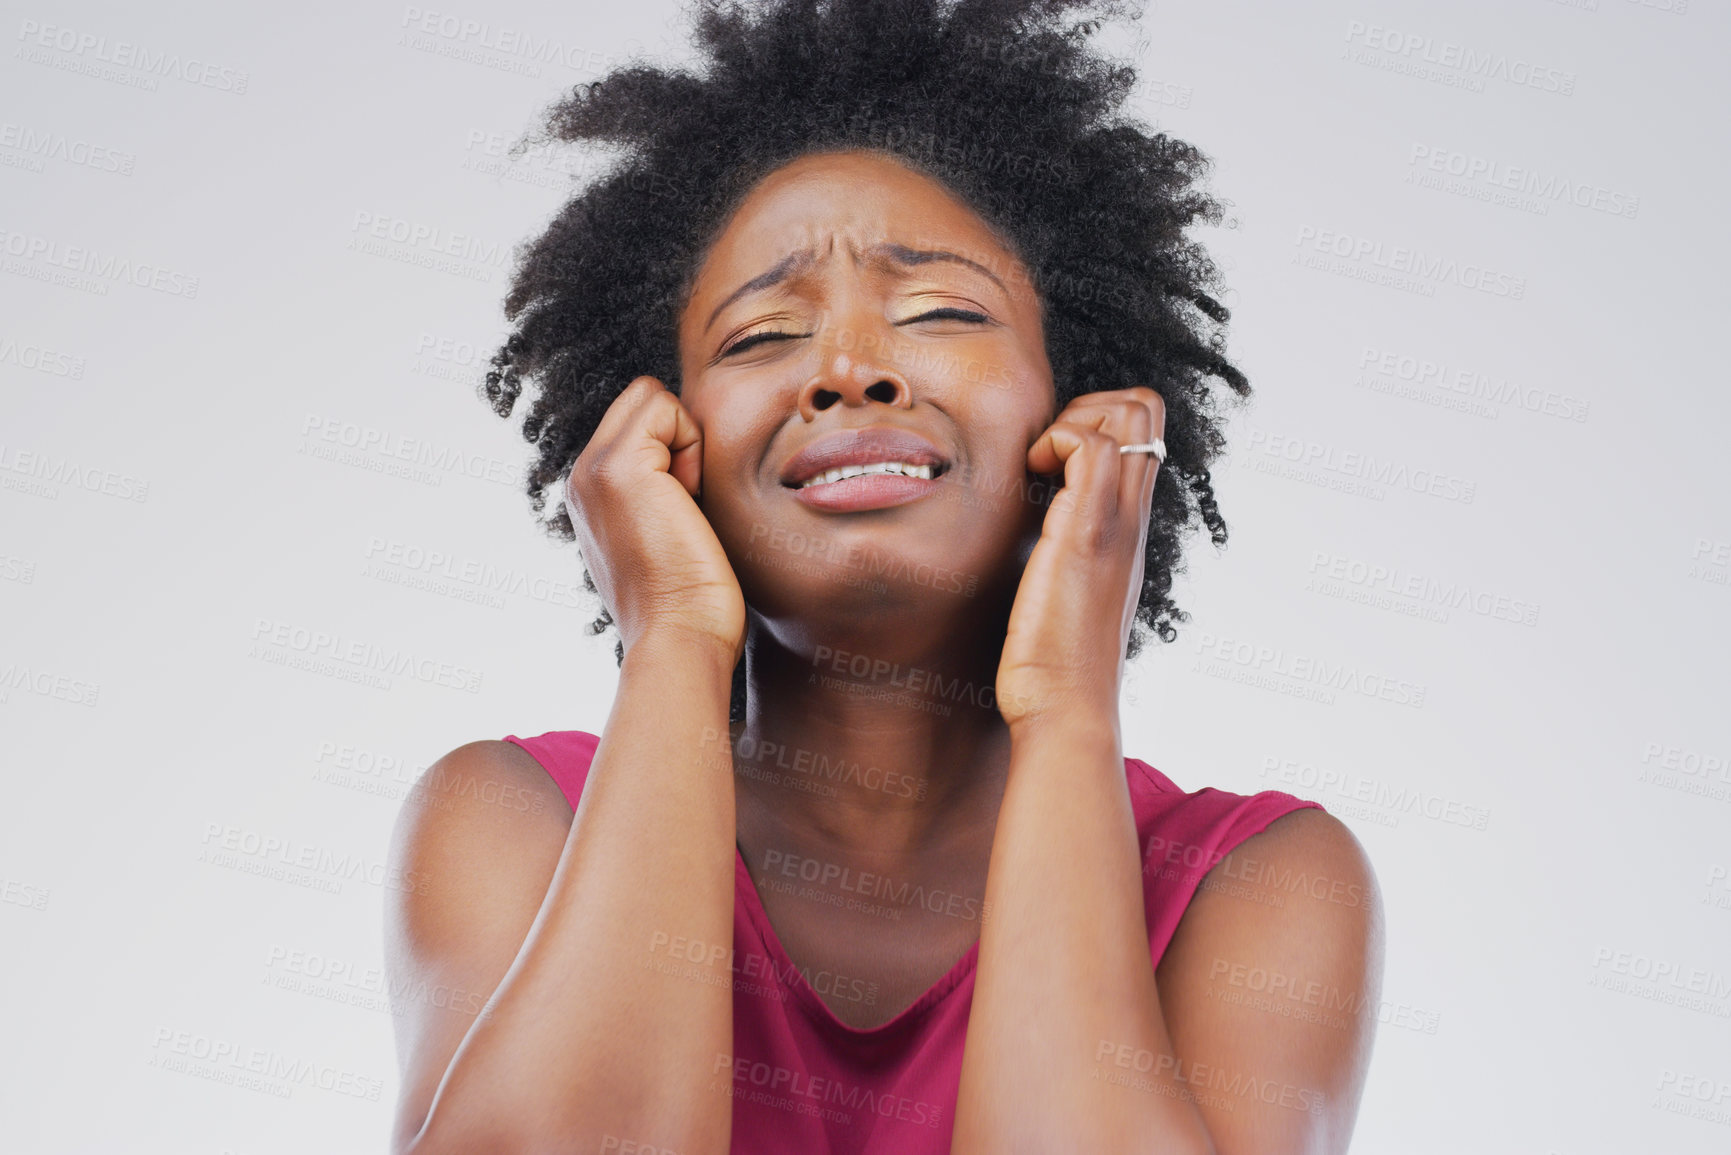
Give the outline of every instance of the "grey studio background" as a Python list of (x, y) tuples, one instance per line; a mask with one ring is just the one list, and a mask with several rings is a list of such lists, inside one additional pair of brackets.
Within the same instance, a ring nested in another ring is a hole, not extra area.
[[(535, 233), (597, 157), (507, 149), (555, 96), (639, 53), (683, 59), (686, 29), (671, 2), (225, 5), (5, 4), (0, 92), (0, 698), (5, 803), (0, 806), (0, 1148), (13, 1153), (382, 1151), (398, 1084), (380, 931), (388, 834), (413, 776), (443, 752), (473, 739), (603, 727), (616, 678), (611, 639), (591, 639), (576, 552), (539, 535), (519, 487), (528, 446), (473, 393), (495, 339), (513, 244)], [(1222, 553), (1196, 538), (1178, 594), (1193, 620), (1126, 674), (1123, 744), (1186, 788), (1282, 789), (1324, 802), (1371, 852), (1388, 909), (1385, 1002), (1353, 1150), (1366, 1153), (1731, 1151), (1731, 728), (1726, 707), (1731, 546), (1725, 362), (1727, 7), (1716, 0), (1478, 0), (1444, 3), (1157, 0), (1143, 22), (1106, 38), (1143, 70), (1136, 112), (1208, 152), (1231, 220), (1204, 233), (1231, 286), (1232, 352), (1255, 384), (1217, 485), (1233, 539)]]

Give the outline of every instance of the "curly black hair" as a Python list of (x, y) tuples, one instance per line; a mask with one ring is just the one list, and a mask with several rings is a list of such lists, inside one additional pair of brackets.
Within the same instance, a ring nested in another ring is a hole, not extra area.
[[(1247, 397), (1250, 384), (1222, 353), (1228, 311), (1218, 299), (1218, 270), (1185, 230), (1195, 222), (1221, 223), (1223, 207), (1201, 187), (1210, 162), (1191, 145), (1153, 131), (1120, 110), (1135, 83), (1135, 69), (1086, 42), (1108, 19), (1139, 14), (1113, 0), (692, 0), (701, 74), (632, 63), (563, 96), (527, 142), (587, 142), (623, 153), (565, 205), (539, 237), (519, 248), (504, 311), (512, 326), (480, 388), (500, 417), (510, 416), (527, 380), (539, 386), (521, 429), (537, 450), (526, 479), (532, 507), (539, 516), (623, 387), (647, 373), (679, 393), (677, 320), (704, 255), (754, 184), (806, 152), (863, 149), (885, 153), (946, 185), (1003, 237), (1031, 273), (1042, 310), (1058, 411), (1077, 395), (1147, 384), (1165, 399), (1167, 459), (1156, 480), (1140, 601), (1126, 656), (1134, 659), (1148, 630), (1169, 643), (1188, 616), (1169, 598), (1174, 573), (1182, 570), (1180, 540), (1199, 520), (1218, 547), (1228, 538), (1207, 468), (1224, 448), (1218, 382)], [(541, 523), (554, 536), (575, 540), (563, 501)], [(732, 716), (744, 717), (743, 661), (735, 672)], [(604, 606), (590, 634), (614, 624)]]

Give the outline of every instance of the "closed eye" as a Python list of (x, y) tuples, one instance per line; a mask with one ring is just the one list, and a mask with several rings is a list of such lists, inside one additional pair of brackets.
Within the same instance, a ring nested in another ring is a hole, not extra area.
[[(954, 320), (977, 323), (986, 323), (991, 319), (985, 314), (975, 311), (951, 307), (937, 308), (896, 323), (898, 326), (933, 320)], [(722, 351), (719, 357), (731, 356), (768, 341), (796, 339), (810, 336), (810, 333), (793, 333), (778, 331), (762, 331), (744, 336)]]
[(982, 323), (991, 320), (986, 314), (975, 311), (951, 307), (944, 307), (934, 309), (897, 323), (903, 325), (929, 320), (948, 319)]
[(726, 357), (745, 350), (767, 341), (793, 339), (811, 335), (776, 331), (761, 331), (746, 336), (724, 349), (719, 356)]

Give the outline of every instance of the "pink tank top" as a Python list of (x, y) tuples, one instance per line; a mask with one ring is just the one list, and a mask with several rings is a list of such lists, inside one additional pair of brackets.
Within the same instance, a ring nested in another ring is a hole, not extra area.
[[(809, 1155), (822, 1150), (840, 1155), (938, 1155), (948, 1152), (978, 953), (977, 941), (938, 982), (889, 1022), (863, 1031), (843, 1024), (816, 993), (828, 983), (857, 982), (822, 973), (804, 974), (786, 953), (769, 921), (742, 856), (736, 852), (733, 960), (734, 1055), (716, 1057), (713, 1079), (732, 1085), (732, 1151), (744, 1155)], [(1286, 813), (1320, 804), (1272, 790), (1245, 796), (1208, 788), (1186, 794), (1151, 765), (1126, 757), (1126, 773), (1145, 862), (1143, 878), (1151, 957), (1157, 965), (1200, 881), (1227, 853)], [(599, 737), (585, 731), (557, 731), (530, 738), (507, 737), (542, 764), (575, 810)]]

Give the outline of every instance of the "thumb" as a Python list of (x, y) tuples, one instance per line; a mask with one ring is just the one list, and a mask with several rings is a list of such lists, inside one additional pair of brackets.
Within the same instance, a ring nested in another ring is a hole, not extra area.
[(658, 466), (673, 476), (695, 498), (700, 494), (703, 453), (703, 432), (695, 419), (677, 396), (668, 391), (661, 394), (646, 424), (646, 432), (654, 443), (653, 448), (666, 457), (665, 463)]

